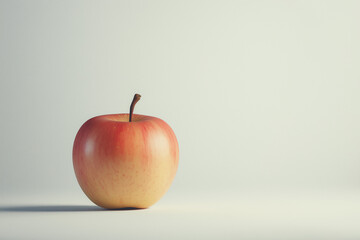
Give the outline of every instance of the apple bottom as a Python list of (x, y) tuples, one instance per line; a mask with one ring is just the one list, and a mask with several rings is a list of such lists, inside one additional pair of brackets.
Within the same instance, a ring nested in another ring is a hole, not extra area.
[(130, 208), (147, 208), (156, 203), (165, 193), (168, 190), (175, 175), (173, 171), (169, 171), (169, 162), (158, 159), (156, 164), (154, 164), (150, 167), (146, 168), (142, 165), (141, 160), (135, 160), (123, 163), (114, 163), (110, 165), (99, 168), (91, 167), (87, 169), (88, 173), (86, 176), (79, 172), (78, 180), (82, 189), (89, 199), (97, 205), (107, 209)]

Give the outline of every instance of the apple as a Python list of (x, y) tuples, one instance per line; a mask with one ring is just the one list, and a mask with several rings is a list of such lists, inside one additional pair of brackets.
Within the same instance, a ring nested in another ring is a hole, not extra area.
[(73, 147), (73, 166), (77, 180), (81, 188), (88, 198), (98, 206), (109, 209), (128, 208), (147, 208), (159, 200), (169, 188), (175, 176), (178, 167), (179, 155), (179, 149), (177, 139), (171, 127), (164, 121), (155, 117), (133, 114), (134, 106), (141, 96), (136, 93), (131, 105), (129, 114), (113, 114), (97, 116), (90, 119), (83, 124), (76, 135)]

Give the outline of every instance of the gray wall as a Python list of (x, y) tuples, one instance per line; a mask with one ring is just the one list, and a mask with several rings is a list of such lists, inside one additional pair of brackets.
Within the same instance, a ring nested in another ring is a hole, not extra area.
[(91, 117), (102, 114), (127, 112), (134, 92), (142, 94), (142, 100), (137, 104), (135, 112), (160, 117), (169, 123), (177, 135), (180, 146), (180, 166), (170, 194), (237, 192), (254, 189), (317, 189), (360, 188), (360, 147), (360, 27), (360, 2), (356, 1), (0, 1), (0, 194), (82, 194), (73, 173), (71, 154), (74, 137), (81, 124)]

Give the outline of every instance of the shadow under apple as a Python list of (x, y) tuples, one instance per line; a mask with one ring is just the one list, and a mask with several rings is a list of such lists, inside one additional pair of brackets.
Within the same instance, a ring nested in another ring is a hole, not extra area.
[(24, 205), (20, 206), (21, 205), (17, 206), (1, 206), (0, 208), (0, 212), (80, 212), (101, 211), (124, 211), (141, 210), (143, 209), (138, 208), (134, 208), (128, 207), (129, 208), (110, 209), (112, 210), (102, 208), (97, 206), (72, 205), (27, 205), (29, 206)]

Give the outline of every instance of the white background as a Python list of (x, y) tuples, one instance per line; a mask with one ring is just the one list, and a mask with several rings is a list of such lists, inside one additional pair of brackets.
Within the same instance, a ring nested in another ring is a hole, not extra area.
[[(6, 1), (0, 0), (0, 204), (0, 238), (48, 238), (52, 231), (58, 237), (107, 236), (132, 238), (148, 236), (160, 239), (158, 225), (180, 238), (194, 236), (199, 238), (242, 237), (249, 239), (314, 238), (343, 239), (360, 237), (356, 223), (360, 218), (359, 200), (360, 196), (360, 70), (360, 2), (356, 1)], [(72, 146), (75, 135), (82, 123), (96, 115), (127, 112), (134, 93), (140, 93), (142, 97), (134, 112), (159, 117), (166, 121), (176, 133), (180, 147), (180, 161), (178, 173), (170, 190), (154, 207), (147, 210), (122, 212), (88, 212), (84, 210), (96, 210), (82, 192), (76, 181), (72, 166)], [(23, 226), (25, 231), (16, 231), (9, 226)], [(33, 226), (48, 224), (44, 232)], [(116, 217), (122, 227), (115, 227)], [(101, 219), (102, 224), (97, 224), (95, 219)], [(92, 214), (94, 221), (85, 214)]]

